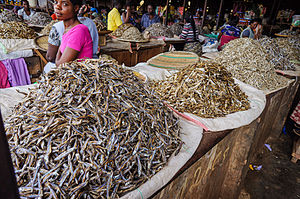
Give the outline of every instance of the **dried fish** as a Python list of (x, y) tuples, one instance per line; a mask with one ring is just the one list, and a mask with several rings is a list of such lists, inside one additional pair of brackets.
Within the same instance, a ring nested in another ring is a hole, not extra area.
[(21, 22), (8, 22), (6, 23), (0, 24), (0, 38), (3, 39), (32, 39), (36, 37), (36, 34), (34, 30), (30, 28), (25, 24)]
[(185, 112), (192, 113), (201, 117), (209, 118), (220, 117), (224, 116), (228, 114), (249, 109), (250, 105), (246, 95), (243, 91), (240, 90), (239, 86), (235, 84), (231, 74), (227, 71), (225, 67), (212, 62), (202, 62), (187, 67), (175, 74), (171, 76), (166, 80), (160, 81), (155, 81), (151, 83), (151, 87), (157, 91), (162, 99), (169, 103), (174, 108), (181, 112)]
[(100, 58), (99, 60), (87, 60), (80, 62), (72, 62), (64, 64), (44, 76), (39, 83), (39, 88), (31, 91), (24, 101), (15, 108), (14, 114), (10, 116), (6, 124), (7, 134), (21, 197), (28, 198), (38, 197), (45, 198), (117, 198), (138, 187), (156, 173), (165, 165), (167, 160), (181, 145), (179, 134), (178, 121), (170, 111), (147, 85), (142, 84), (131, 71), (114, 64), (114, 61)]
[(171, 30), (160, 23), (153, 23), (155, 24), (151, 24), (150, 26), (146, 28), (144, 32), (149, 32), (151, 37), (165, 37), (172, 38), (174, 37), (174, 33)]
[(145, 39), (140, 31), (135, 27), (131, 27), (129, 28), (123, 32), (122, 36), (119, 38), (123, 40), (134, 41), (144, 41)]
[(290, 35), (288, 36), (293, 35), (297, 35), (297, 32), (296, 31), (292, 31), (288, 29), (284, 29), (286, 30), (283, 30), (277, 34), (282, 35)]
[[(286, 55), (289, 60), (299, 60), (300, 50), (296, 44), (291, 42), (293, 41), (286, 38), (276, 38), (274, 39), (276, 43), (284, 54)], [(299, 43), (298, 44), (299, 46)]]
[(111, 35), (117, 37), (121, 37), (125, 31), (131, 27), (134, 27), (132, 24), (128, 23), (124, 24), (123, 24), (118, 27), (112, 34), (111, 32)]
[(36, 12), (30, 19), (28, 22), (29, 24), (41, 26), (45, 26), (51, 22), (52, 20), (52, 19), (47, 13), (41, 12)]
[(49, 35), (50, 32), (52, 27), (55, 23), (60, 22), (57, 20), (52, 20), (49, 24), (44, 27), (40, 33), (40, 34), (45, 35)]
[(5, 10), (7, 9), (3, 10), (0, 14), (0, 23), (4, 23), (13, 21), (20, 22), (21, 20), (15, 13), (9, 10)]
[(99, 34), (100, 31), (106, 30), (106, 28), (107, 28), (105, 23), (99, 18), (101, 17), (97, 17), (93, 19), (94, 22), (97, 28)]
[(270, 56), (262, 46), (255, 40), (247, 38), (241, 38), (230, 41), (215, 60), (216, 62), (226, 66), (227, 70), (229, 70), (235, 78), (239, 80), (255, 87), (261, 90), (270, 91), (287, 85), (288, 79), (284, 77), (277, 75), (275, 71), (274, 72), (275, 67), (269, 60), (271, 59)]
[(286, 50), (285, 48), (280, 48), (277, 43), (276, 40), (266, 36), (258, 40), (258, 41), (261, 45), (266, 51), (270, 56), (270, 60), (269, 61), (273, 64), (276, 69), (287, 70), (295, 70), (295, 64), (291, 62), (290, 61), (289, 55)]
[(170, 26), (169, 25), (169, 29), (174, 33), (172, 34), (179, 36), (181, 33), (183, 29), (182, 25), (179, 24), (179, 23), (175, 23)]

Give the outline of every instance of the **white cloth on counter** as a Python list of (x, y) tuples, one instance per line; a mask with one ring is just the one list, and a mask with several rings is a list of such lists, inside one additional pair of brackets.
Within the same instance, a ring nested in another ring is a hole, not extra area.
[(33, 51), (31, 50), (24, 50), (20, 51), (16, 51), (12, 52), (5, 54), (7, 53), (0, 52), (0, 60), (13, 59), (21, 58), (21, 57), (23, 58), (28, 57), (32, 57), (33, 55)]
[(50, 72), (50, 70), (56, 68), (56, 67), (55, 63), (49, 62), (44, 66), (44, 70), (43, 73), (45, 73), (45, 74)]
[(10, 53), (16, 51), (31, 50), (37, 48), (36, 43), (35, 45), (34, 39), (0, 39), (0, 43), (4, 46), (5, 49), (0, 50), (4, 53)]

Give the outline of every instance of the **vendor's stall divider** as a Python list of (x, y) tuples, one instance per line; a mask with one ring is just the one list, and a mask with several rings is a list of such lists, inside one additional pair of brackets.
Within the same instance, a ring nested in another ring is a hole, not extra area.
[[(266, 141), (269, 136), (278, 136), (281, 132), (285, 121), (299, 85), (299, 81), (291, 81), (287, 86), (267, 94), (267, 101), (265, 109), (259, 118), (258, 118), (249, 125), (232, 130), (224, 139), (217, 144), (208, 152), (194, 163), (185, 166), (181, 173), (165, 187), (157, 192), (153, 197), (154, 199), (183, 198), (202, 198), (207, 199), (224, 198), (238, 198), (243, 181), (249, 169), (249, 164), (255, 157), (257, 153)], [(205, 133), (199, 147), (203, 146), (205, 139)]]

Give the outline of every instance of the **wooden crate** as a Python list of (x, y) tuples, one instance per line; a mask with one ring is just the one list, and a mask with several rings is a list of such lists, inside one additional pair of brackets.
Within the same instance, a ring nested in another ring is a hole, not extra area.
[(41, 57), (35, 56), (31, 57), (24, 58), (27, 65), (27, 66), (31, 80), (31, 84), (32, 83), (36, 82), (38, 78), (39, 78), (43, 71), (43, 69), (40, 58)]

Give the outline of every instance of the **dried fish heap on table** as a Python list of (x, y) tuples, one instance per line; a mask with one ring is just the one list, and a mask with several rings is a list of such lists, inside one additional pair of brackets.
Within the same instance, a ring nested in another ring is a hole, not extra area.
[(135, 27), (131, 27), (129, 28), (125, 31), (124, 32), (120, 38), (120, 39), (124, 40), (133, 41), (145, 41), (145, 39), (139, 30)]
[(124, 24), (123, 24), (118, 27), (112, 34), (111, 32), (111, 35), (117, 37), (121, 37), (124, 32), (131, 27), (133, 27), (133, 25), (128, 23)]
[(288, 40), (291, 45), (295, 48), (300, 51), (300, 35), (296, 35), (296, 36), (289, 37)]
[(169, 25), (169, 29), (174, 33), (172, 34), (179, 36), (181, 33), (183, 29), (183, 28), (179, 23), (175, 23), (170, 26)]
[(285, 50), (285, 49), (279, 47), (274, 39), (273, 39), (269, 37), (264, 37), (258, 40), (261, 45), (266, 51), (270, 56), (270, 62), (274, 65), (276, 69), (285, 70), (295, 70), (295, 64), (289, 61), (291, 60), (288, 59), (288, 55)]
[(13, 12), (9, 10), (5, 10), (1, 13), (0, 14), (0, 23), (4, 23), (12, 21), (21, 21), (21, 19)]
[(300, 52), (300, 50), (297, 45), (289, 41), (293, 41), (286, 38), (276, 38), (274, 39), (281, 50), (282, 51), (286, 54), (288, 59), (291, 60), (299, 60)]
[(51, 22), (52, 20), (52, 19), (47, 13), (41, 12), (37, 12), (30, 18), (31, 19), (27, 22), (32, 25), (45, 26)]
[(270, 91), (287, 85), (288, 79), (281, 76), (277, 75), (274, 69), (274, 65), (270, 61), (270, 56), (262, 46), (255, 40), (247, 38), (241, 38), (230, 41), (215, 60), (217, 62), (227, 67), (227, 70), (229, 70), (235, 78), (243, 82), (253, 86), (261, 90)]
[(27, 25), (21, 22), (8, 22), (6, 23), (0, 24), (0, 39), (32, 39), (36, 37), (35, 31), (27, 26)]
[(173, 32), (171, 30), (160, 23), (155, 23), (153, 24), (152, 24), (144, 30), (146, 31), (144, 32), (150, 32), (151, 37), (164, 37), (173, 38), (174, 36)]
[(93, 21), (95, 24), (97, 28), (98, 32), (99, 33), (101, 33), (99, 32), (107, 29), (105, 28), (107, 28), (105, 23), (99, 18), (101, 17), (97, 17), (93, 19)]
[(240, 90), (239, 86), (235, 84), (231, 74), (227, 71), (225, 67), (215, 63), (203, 62), (189, 66), (175, 74), (171, 76), (167, 79), (162, 81), (155, 81), (150, 83), (152, 88), (158, 92), (161, 98), (169, 103), (172, 107), (181, 112), (186, 112), (194, 114), (201, 117), (207, 118), (222, 117), (228, 114), (249, 109), (250, 105), (247, 97), (244, 92)]
[(126, 70), (108, 61), (99, 60), (88, 60), (81, 62), (73, 62), (63, 65), (58, 69), (52, 71), (39, 82), (39, 89), (31, 91), (24, 101), (16, 107), (13, 115), (7, 120), (6, 129), (20, 194), (22, 198), (117, 198), (127, 192), (135, 189), (160, 170), (167, 162), (168, 158), (179, 150), (182, 143), (179, 137), (179, 128), (176, 119), (172, 113), (153, 92), (140, 82), (130, 70)]
[(288, 36), (293, 35), (297, 35), (297, 32), (295, 31), (291, 31), (288, 29), (284, 29), (286, 30), (283, 30), (277, 34), (282, 35), (290, 35)]
[(60, 22), (57, 20), (52, 20), (49, 24), (44, 27), (40, 33), (40, 34), (45, 35), (49, 35), (50, 31), (51, 31), (52, 27), (55, 23)]

